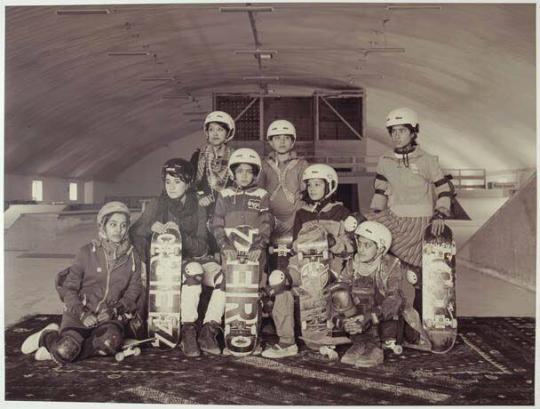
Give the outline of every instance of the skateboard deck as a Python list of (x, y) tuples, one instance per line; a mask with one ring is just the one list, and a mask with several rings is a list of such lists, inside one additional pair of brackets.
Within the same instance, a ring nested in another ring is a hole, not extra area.
[(299, 301), (302, 338), (309, 349), (320, 350), (321, 346), (337, 345), (348, 342), (348, 337), (333, 337), (327, 310), (328, 295), (326, 289), (329, 279), (329, 254), (327, 233), (325, 229), (317, 224), (305, 224), (299, 232), (297, 240), (297, 251), (301, 282), (297, 290)]
[(178, 227), (175, 223), (169, 222), (164, 227), (164, 233), (153, 233), (150, 252), (149, 292), (148, 303), (148, 338), (156, 338), (152, 345), (156, 347), (174, 348), (180, 342), (180, 311), (182, 256), (182, 246), (181, 237)]
[(259, 263), (248, 261), (247, 256), (253, 242), (254, 237), (258, 234), (258, 230), (245, 225), (234, 228), (225, 228), (225, 232), (228, 238), (234, 245), (238, 255), (237, 259), (227, 261), (225, 271), (225, 322), (224, 335), (226, 348), (235, 356), (245, 356), (250, 354), (255, 350), (258, 340), (258, 328), (260, 312), (259, 293)]
[(431, 225), (428, 225), (424, 233), (422, 259), (422, 319), (423, 327), (432, 344), (432, 353), (444, 353), (449, 351), (454, 345), (457, 335), (456, 300), (455, 287), (455, 263), (456, 247), (451, 229), (446, 225), (440, 236), (436, 237), (431, 234)]

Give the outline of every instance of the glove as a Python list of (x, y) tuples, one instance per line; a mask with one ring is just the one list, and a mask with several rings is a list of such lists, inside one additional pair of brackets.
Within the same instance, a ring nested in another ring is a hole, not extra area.
[(257, 250), (253, 250), (249, 251), (248, 256), (248, 260), (251, 262), (258, 262), (261, 254), (261, 250), (259, 249), (255, 249)]
[(364, 332), (370, 328), (372, 323), (371, 315), (367, 315), (359, 314), (361, 315), (354, 316), (350, 318), (343, 320), (344, 328), (346, 332), (352, 335), (359, 334)]
[(98, 320), (97, 316), (93, 313), (89, 311), (85, 311), (81, 314), (80, 319), (82, 323), (85, 327), (90, 328), (94, 327), (98, 324)]
[(226, 249), (222, 250), (223, 255), (226, 261), (230, 261), (235, 260), (238, 258), (237, 252), (235, 250), (229, 249)]
[(103, 322), (112, 320), (115, 316), (116, 315), (113, 309), (109, 308), (104, 308), (98, 313), (97, 318), (98, 323), (102, 323)]
[(332, 233), (328, 233), (327, 235), (328, 245), (329, 249), (330, 249), (335, 246), (336, 242), (336, 238), (335, 237)]
[(151, 231), (155, 233), (160, 234), (164, 233), (166, 230), (164, 225), (161, 222), (155, 221), (151, 227)]
[(199, 205), (203, 207), (206, 207), (210, 205), (213, 201), (212, 197), (208, 195), (206, 196), (204, 196), (199, 199)]

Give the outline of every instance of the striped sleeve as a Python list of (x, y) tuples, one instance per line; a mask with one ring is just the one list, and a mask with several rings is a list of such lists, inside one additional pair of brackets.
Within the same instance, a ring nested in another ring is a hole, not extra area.
[(388, 186), (388, 180), (384, 175), (383, 162), (382, 157), (378, 162), (374, 184), (374, 194), (370, 206), (371, 209), (376, 210), (385, 210), (387, 203), (388, 196), (387, 198), (386, 193)]
[(436, 202), (435, 205), (435, 210), (439, 211), (439, 212), (448, 216), (450, 215), (450, 208), (452, 193), (450, 186), (439, 165), (438, 159), (437, 157), (433, 157), (431, 168), (431, 176), (435, 191)]

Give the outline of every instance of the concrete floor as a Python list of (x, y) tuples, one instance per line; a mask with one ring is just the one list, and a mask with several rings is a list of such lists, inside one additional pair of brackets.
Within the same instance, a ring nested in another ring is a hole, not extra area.
[[(54, 278), (56, 273), (70, 264), (73, 256), (80, 247), (96, 236), (95, 215), (70, 216), (59, 219), (54, 215), (25, 215), (15, 223), (5, 235), (4, 270), (5, 310), (5, 326), (11, 325), (25, 316), (40, 313), (61, 314), (62, 307), (54, 288)], [(535, 292), (525, 290), (494, 277), (460, 266), (458, 250), (457, 290), (457, 310), (459, 316), (535, 316)], [(466, 222), (461, 221), (450, 223), (455, 233), (458, 247), (470, 237), (480, 222)]]

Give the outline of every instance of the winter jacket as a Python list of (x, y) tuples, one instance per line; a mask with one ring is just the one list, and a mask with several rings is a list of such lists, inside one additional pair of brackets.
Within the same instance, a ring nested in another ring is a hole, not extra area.
[(296, 214), (293, 229), (293, 241), (296, 241), (299, 233), (304, 224), (311, 222), (316, 222), (322, 225), (329, 233), (333, 235), (336, 243), (330, 250), (335, 254), (352, 251), (352, 242), (344, 230), (343, 221), (350, 215), (350, 211), (340, 202), (331, 202), (323, 206), (319, 211), (315, 204), (308, 204), (304, 203), (301, 209)]
[[(437, 157), (429, 154), (417, 147), (414, 151), (408, 154), (408, 158), (404, 158), (404, 155), (391, 151), (381, 156), (377, 165), (376, 176), (374, 185), (375, 191), (370, 207), (375, 210), (383, 210), (388, 207), (393, 213), (400, 217), (429, 217), (433, 215), (434, 208), (443, 214), (449, 215), (451, 196), (451, 189), (439, 165)], [(433, 202), (433, 188), (436, 195), (436, 203)]]
[(263, 251), (267, 248), (274, 225), (274, 221), (272, 216), (269, 211), (269, 195), (267, 191), (259, 187), (253, 185), (243, 189), (237, 187), (224, 189), (219, 194), (211, 224), (213, 229), (214, 236), (221, 249), (234, 249), (234, 247), (227, 238), (225, 232), (225, 228), (231, 228), (243, 225), (247, 225), (259, 230), (259, 234), (255, 237), (251, 247), (252, 250), (258, 249)]
[(98, 313), (106, 307), (113, 307), (119, 302), (129, 312), (135, 311), (137, 300), (142, 292), (141, 275), (141, 260), (131, 245), (126, 254), (118, 258), (109, 270), (104, 250), (98, 241), (93, 241), (81, 248), (74, 262), (62, 283), (63, 297), (66, 312), (78, 317), (86, 310)]
[(398, 315), (402, 310), (404, 303), (404, 298), (401, 291), (401, 283), (403, 275), (403, 269), (399, 259), (391, 255), (387, 254), (380, 261), (380, 263), (373, 273), (369, 275), (362, 275), (357, 272), (358, 266), (361, 263), (356, 256), (348, 260), (344, 269), (339, 273), (338, 281), (346, 282), (351, 285), (353, 294), (362, 294), (371, 298), (373, 312), (378, 312), (381, 319), (386, 320), (390, 319)]
[(290, 153), (290, 158), (281, 165), (281, 170), (278, 164), (276, 152), (272, 152), (262, 161), (262, 170), (258, 180), (258, 185), (271, 193), (270, 198), (270, 211), (277, 220), (276, 234), (281, 235), (290, 232), (293, 226), (295, 213), (302, 207), (301, 194), (305, 187), (302, 177), (304, 171), (308, 166), (307, 161), (299, 157), (294, 151)]
[(160, 197), (152, 199), (145, 208), (145, 210), (138, 220), (130, 227), (129, 232), (130, 238), (140, 255), (142, 259), (146, 262), (148, 258), (152, 234), (151, 228), (155, 221), (163, 223), (171, 221), (176, 223), (179, 227), (182, 239), (182, 254), (185, 259), (202, 256), (206, 254), (208, 249), (208, 234), (206, 226), (207, 219), (206, 210), (199, 206), (196, 193), (190, 188), (185, 195), (186, 200), (184, 204), (177, 200), (171, 200), (164, 192)]

